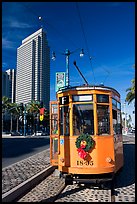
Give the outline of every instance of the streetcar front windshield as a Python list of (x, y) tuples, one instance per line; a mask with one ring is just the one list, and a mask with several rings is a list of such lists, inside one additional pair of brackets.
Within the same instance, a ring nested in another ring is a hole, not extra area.
[(91, 135), (94, 135), (94, 123), (93, 108), (93, 104), (73, 104), (73, 133), (74, 135), (78, 135), (84, 133), (86, 134), (87, 133)]

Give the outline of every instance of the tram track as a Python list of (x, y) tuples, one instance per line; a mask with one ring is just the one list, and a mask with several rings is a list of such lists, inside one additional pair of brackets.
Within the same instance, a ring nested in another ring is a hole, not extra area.
[[(18, 202), (82, 202), (117, 202), (118, 200), (122, 202), (122, 199), (124, 202), (124, 196), (120, 193), (123, 192), (119, 189), (107, 185), (103, 187), (103, 186), (98, 187), (91, 184), (80, 184), (73, 182), (73, 184), (71, 185), (65, 185), (65, 180), (55, 173), (56, 169), (54, 171), (50, 172), (50, 174), (45, 177), (36, 185), (32, 187), (25, 192), (22, 191), (22, 194), (11, 201)], [(128, 198), (131, 199), (133, 198)]]
[(65, 186), (65, 188), (57, 195), (53, 201), (54, 202), (82, 202), (80, 201), (87, 202), (115, 202), (115, 190), (113, 189), (104, 189), (96, 188), (92, 186), (91, 187), (86, 185), (81, 186), (74, 184), (76, 185), (69, 185)]
[(79, 201), (90, 202), (115, 202), (115, 190), (113, 189), (94, 188), (95, 187), (85, 184), (80, 184), (80, 185), (76, 183), (71, 185), (67, 185), (65, 184), (65, 180), (62, 178), (58, 178), (60, 177), (53, 172), (46, 178), (44, 180), (24, 195), (20, 196), (21, 197), (15, 200), (17, 202), (81, 202)]

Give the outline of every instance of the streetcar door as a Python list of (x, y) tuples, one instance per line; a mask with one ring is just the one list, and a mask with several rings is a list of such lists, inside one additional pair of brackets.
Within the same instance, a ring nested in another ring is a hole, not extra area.
[(58, 158), (59, 148), (58, 150), (59, 144), (59, 133), (58, 131), (59, 127), (58, 129), (59, 123), (59, 113), (58, 102), (56, 101), (51, 101), (50, 104), (50, 162), (52, 166), (57, 166), (58, 164)]

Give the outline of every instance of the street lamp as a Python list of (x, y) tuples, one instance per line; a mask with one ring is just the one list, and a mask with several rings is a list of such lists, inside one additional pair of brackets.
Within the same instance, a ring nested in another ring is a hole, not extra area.
[(56, 52), (52, 52), (52, 59), (54, 62), (56, 58), (55, 53)]
[(126, 106), (126, 102), (124, 103), (124, 107), (125, 119), (125, 131), (124, 132), (126, 136), (127, 134), (127, 119)]
[(80, 54), (80, 57), (83, 57), (84, 56), (84, 52), (82, 48)]
[(24, 104), (24, 136), (26, 136), (26, 104)]
[[(68, 88), (69, 84), (69, 57), (70, 55), (78, 50), (80, 49), (78, 49), (72, 52), (70, 52), (68, 48), (67, 50), (66, 48), (65, 53), (61, 53), (61, 54), (66, 56), (66, 85)], [(56, 52), (52, 52), (52, 60), (56, 61), (55, 60), (56, 58), (55, 53)], [(84, 52), (82, 48), (80, 54), (80, 57), (83, 57), (84, 56)]]

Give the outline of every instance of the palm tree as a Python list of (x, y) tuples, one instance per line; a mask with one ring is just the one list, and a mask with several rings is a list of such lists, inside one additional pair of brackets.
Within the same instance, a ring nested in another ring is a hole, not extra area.
[(126, 93), (128, 91), (127, 95), (126, 96), (126, 102), (128, 102), (128, 106), (135, 98), (135, 79), (133, 79), (132, 81), (131, 79), (132, 85), (130, 88), (126, 89)]
[(50, 117), (49, 112), (46, 108), (44, 114), (44, 121), (43, 121), (45, 125), (46, 129), (49, 129), (49, 119)]
[[(127, 89), (126, 88), (126, 92), (128, 92), (126, 96), (126, 100), (124, 101), (128, 102), (128, 106), (135, 98), (135, 78), (131, 80), (132, 86)], [(135, 68), (135, 65), (134, 66)]]
[(11, 113), (11, 130), (12, 132), (12, 121), (13, 117), (12, 116), (14, 116), (17, 120), (17, 128), (16, 128), (18, 132), (19, 126), (19, 119), (21, 111), (21, 109), (20, 105), (16, 103), (12, 103), (10, 106), (9, 112)]
[(39, 101), (31, 100), (32, 101), (28, 103), (27, 110), (29, 113), (34, 113), (35, 114), (39, 113), (40, 106), (40, 102)]
[(8, 110), (10, 106), (10, 98), (9, 98), (5, 96), (3, 96), (2, 99), (2, 133), (3, 131), (3, 118), (5, 113), (9, 111)]
[(35, 123), (34, 121), (37, 119), (37, 123), (39, 121), (38, 118), (38, 116), (40, 108), (40, 102), (39, 101), (31, 100), (31, 102), (29, 102), (26, 109), (29, 117), (31, 118), (32, 124), (32, 128), (35, 129), (35, 133), (36, 132)]
[(129, 115), (127, 120), (127, 124), (128, 128), (131, 128), (131, 124), (130, 124), (132, 121), (131, 115)]

